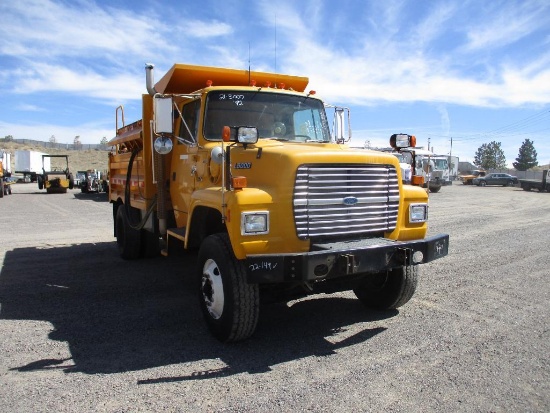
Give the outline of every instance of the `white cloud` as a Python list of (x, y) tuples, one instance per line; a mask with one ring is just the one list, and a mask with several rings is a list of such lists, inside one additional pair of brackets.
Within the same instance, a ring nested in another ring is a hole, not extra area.
[(127, 74), (101, 75), (81, 65), (71, 68), (60, 66), (37, 63), (25, 71), (17, 74), (17, 80), (14, 85), (14, 92), (22, 94), (30, 94), (42, 92), (64, 92), (72, 94), (84, 95), (96, 98), (107, 99), (108, 102), (131, 99), (138, 99), (145, 90), (145, 75), (141, 78)]
[(480, 11), (479, 16), (483, 19), (474, 18), (472, 24), (467, 26), (467, 34), (469, 42), (466, 46), (467, 49), (485, 49), (499, 47), (513, 43), (527, 36), (548, 24), (548, 19), (543, 17), (548, 11), (548, 3), (533, 1), (523, 1), (517, 2), (491, 2), (479, 4)]
[(113, 8), (101, 8), (95, 2), (81, 1), (72, 5), (48, 0), (37, 1), (31, 0), (19, 0), (1, 8), (2, 13), (0, 29), (3, 38), (0, 42), (2, 54), (21, 57), (39, 55), (45, 58), (59, 56), (76, 56), (92, 58), (96, 56), (119, 52), (126, 53), (149, 53), (154, 50), (166, 51), (173, 48), (163, 37), (159, 30), (163, 25), (148, 16), (137, 15), (129, 11)]
[(230, 34), (233, 30), (231, 26), (225, 23), (216, 20), (208, 21), (192, 20), (185, 23), (186, 31), (190, 36), (194, 37), (203, 38), (221, 36)]
[(36, 105), (30, 104), (21, 104), (17, 106), (17, 110), (29, 112), (42, 112), (46, 110), (42, 107)]

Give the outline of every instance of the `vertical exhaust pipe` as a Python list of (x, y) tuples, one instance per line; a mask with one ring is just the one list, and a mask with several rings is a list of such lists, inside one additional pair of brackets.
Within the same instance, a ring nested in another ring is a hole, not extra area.
[(146, 86), (148, 93), (152, 96), (153, 96), (157, 93), (154, 86), (154, 65), (150, 63), (146, 63), (145, 65), (146, 75)]

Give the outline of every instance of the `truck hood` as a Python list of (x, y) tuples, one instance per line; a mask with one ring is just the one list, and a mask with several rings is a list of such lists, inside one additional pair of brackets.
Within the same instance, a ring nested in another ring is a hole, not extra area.
[(233, 176), (246, 176), (249, 186), (266, 187), (280, 183), (292, 184), (295, 179), (295, 175), (299, 166), (307, 164), (370, 164), (391, 165), (400, 173), (398, 159), (390, 154), (372, 150), (354, 149), (346, 145), (330, 143), (298, 143), (282, 142), (271, 140), (260, 140), (256, 145), (249, 145), (246, 149), (241, 146), (232, 148), (231, 153), (231, 171)]

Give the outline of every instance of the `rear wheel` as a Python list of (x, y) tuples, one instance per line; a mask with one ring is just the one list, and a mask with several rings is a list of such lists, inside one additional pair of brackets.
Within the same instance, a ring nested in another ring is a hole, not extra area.
[(125, 210), (125, 205), (121, 204), (117, 209), (116, 220), (116, 232), (117, 244), (120, 256), (124, 259), (136, 259), (140, 257), (141, 246), (140, 231), (132, 228)]
[(41, 190), (45, 187), (44, 186), (43, 180), (42, 176), (37, 176), (38, 187), (40, 191)]
[(5, 193), (5, 185), (3, 179), (4, 178), (0, 178), (0, 198), (3, 198)]
[(246, 269), (243, 262), (234, 257), (228, 234), (215, 234), (207, 237), (203, 242), (199, 251), (198, 260), (199, 299), (201, 308), (208, 327), (213, 335), (222, 342), (233, 342), (243, 340), (251, 336), (256, 328), (259, 316), (259, 287), (255, 284), (248, 284), (246, 280)]
[(413, 265), (396, 268), (389, 271), (367, 276), (361, 285), (357, 287), (353, 290), (358, 299), (367, 307), (377, 309), (395, 309), (404, 305), (412, 298), (416, 289), (419, 271), (418, 265)]

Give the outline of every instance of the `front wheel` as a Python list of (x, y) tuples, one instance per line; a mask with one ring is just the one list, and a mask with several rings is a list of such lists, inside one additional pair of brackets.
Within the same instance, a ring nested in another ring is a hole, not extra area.
[(416, 289), (419, 272), (418, 265), (412, 265), (395, 268), (389, 271), (379, 273), (367, 276), (360, 285), (353, 290), (358, 299), (367, 307), (377, 309), (395, 309), (404, 305), (412, 298)]
[(486, 182), (484, 181), (480, 181), (479, 185), (483, 187), (487, 186), (486, 185)]
[(209, 329), (214, 336), (222, 342), (237, 342), (248, 338), (254, 333), (259, 317), (259, 287), (255, 284), (248, 284), (246, 280), (246, 269), (243, 262), (239, 260), (234, 256), (228, 234), (215, 234), (207, 237), (201, 245), (198, 256), (198, 262), (199, 300), (201, 309)]

